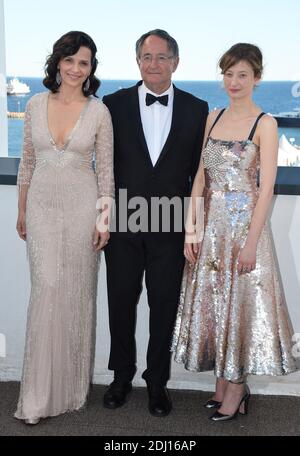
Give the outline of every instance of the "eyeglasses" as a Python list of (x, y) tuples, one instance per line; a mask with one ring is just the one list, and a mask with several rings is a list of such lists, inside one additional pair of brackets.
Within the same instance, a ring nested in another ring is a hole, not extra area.
[(148, 64), (152, 63), (153, 60), (157, 62), (159, 64), (165, 64), (170, 60), (174, 58), (173, 54), (172, 56), (160, 55), (156, 57), (154, 57), (151, 55), (146, 54), (139, 59), (143, 64)]

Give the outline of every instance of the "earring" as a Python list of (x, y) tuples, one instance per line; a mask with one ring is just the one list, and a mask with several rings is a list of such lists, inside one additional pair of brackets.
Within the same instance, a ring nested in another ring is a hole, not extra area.
[(56, 82), (58, 86), (60, 86), (62, 81), (61, 75), (59, 69), (58, 70), (56, 74)]
[(85, 83), (83, 89), (85, 92), (89, 92), (88, 91), (90, 87), (90, 79), (88, 78)]

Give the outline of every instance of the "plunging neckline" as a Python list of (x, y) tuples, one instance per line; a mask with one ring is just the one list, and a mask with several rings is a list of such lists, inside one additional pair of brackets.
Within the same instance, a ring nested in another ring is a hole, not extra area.
[(48, 111), (50, 92), (47, 94), (46, 103), (46, 108), (45, 112), (46, 126), (50, 142), (55, 151), (62, 153), (66, 151), (74, 135), (75, 131), (76, 131), (81, 119), (82, 119), (90, 103), (91, 98), (89, 96), (88, 98), (75, 123), (61, 148), (57, 145), (54, 139), (49, 126), (48, 115)]

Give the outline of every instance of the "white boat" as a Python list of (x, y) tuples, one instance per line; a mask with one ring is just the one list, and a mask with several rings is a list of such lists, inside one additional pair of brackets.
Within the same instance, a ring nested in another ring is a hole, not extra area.
[(20, 82), (18, 79), (19, 78), (12, 78), (7, 84), (7, 95), (24, 95), (30, 93), (30, 87), (25, 83)]
[(290, 112), (282, 112), (278, 114), (272, 114), (277, 121), (279, 127), (289, 127), (293, 128), (294, 127), (299, 128), (300, 126), (300, 108), (294, 108), (294, 110)]

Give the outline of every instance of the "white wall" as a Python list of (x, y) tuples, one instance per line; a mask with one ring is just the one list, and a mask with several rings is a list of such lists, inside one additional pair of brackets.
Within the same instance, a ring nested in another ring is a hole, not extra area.
[[(0, 357), (0, 380), (19, 380), (21, 375), (26, 319), (26, 311), (29, 298), (30, 287), (28, 265), (26, 258), (25, 244), (19, 239), (15, 230), (17, 211), (17, 191), (15, 186), (0, 186), (0, 332), (6, 336), (7, 355), (5, 359)], [(278, 257), (289, 310), (295, 332), (300, 333), (300, 308), (299, 304), (300, 288), (300, 239), (298, 234), (300, 222), (300, 197), (296, 196), (276, 196), (271, 220)], [(112, 374), (107, 369), (110, 339), (108, 325), (107, 303), (105, 277), (105, 263), (103, 257), (101, 266), (98, 299), (97, 345), (94, 382), (106, 384), (112, 380)], [(300, 373), (295, 373), (288, 376), (275, 378), (252, 376), (249, 382), (253, 393), (300, 395)], [(185, 371), (181, 365), (173, 364), (172, 377), (169, 386), (175, 388), (213, 390), (214, 380), (212, 373), (192, 373)], [(135, 380), (135, 385), (144, 386), (144, 382), (141, 378), (141, 374), (145, 367), (145, 358), (148, 335), (148, 307), (144, 290), (138, 308), (137, 340), (138, 344), (138, 370)]]
[(5, 46), (5, 38), (4, 15), (4, 0), (0, 0), (0, 156), (8, 156), (8, 150), (7, 127), (7, 106), (6, 83)]

